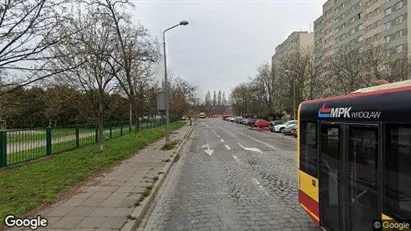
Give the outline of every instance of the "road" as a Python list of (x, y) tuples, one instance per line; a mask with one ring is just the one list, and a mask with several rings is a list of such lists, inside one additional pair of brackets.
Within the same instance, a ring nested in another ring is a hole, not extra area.
[(292, 137), (286, 137), (280, 134), (268, 133), (255, 131), (245, 126), (217, 119), (204, 119), (199, 121), (190, 138), (182, 149), (181, 156), (170, 172), (146, 215), (137, 230), (291, 230), (317, 230), (310, 220), (302, 211), (298, 204), (296, 158), (296, 140)]

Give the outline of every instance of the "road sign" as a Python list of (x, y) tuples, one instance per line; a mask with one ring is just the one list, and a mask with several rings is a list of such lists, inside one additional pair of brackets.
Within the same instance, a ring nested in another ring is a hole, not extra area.
[(159, 115), (166, 115), (166, 95), (165, 91), (159, 91), (157, 94), (157, 110)]

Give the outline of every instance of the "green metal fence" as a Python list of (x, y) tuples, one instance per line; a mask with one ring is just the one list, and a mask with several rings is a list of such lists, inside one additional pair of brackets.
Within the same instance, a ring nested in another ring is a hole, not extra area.
[[(97, 143), (98, 139), (98, 128), (95, 124), (88, 126), (78, 126), (55, 128), (23, 129), (13, 130), (0, 130), (0, 168), (26, 162), (35, 159), (75, 149), (87, 145)], [(134, 131), (134, 125), (130, 126), (130, 122), (115, 122), (104, 124), (104, 140), (114, 139)], [(166, 119), (150, 119), (142, 119), (140, 123), (140, 130), (148, 129), (165, 125)], [(176, 121), (176, 118), (171, 117), (170, 122)]]

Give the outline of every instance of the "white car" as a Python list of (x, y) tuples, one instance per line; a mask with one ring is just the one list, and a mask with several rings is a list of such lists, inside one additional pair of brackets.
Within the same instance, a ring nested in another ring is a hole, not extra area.
[(290, 126), (294, 126), (293, 125), (297, 124), (297, 120), (290, 120), (283, 124), (276, 125), (273, 127), (273, 131), (276, 132), (280, 132), (284, 129)]
[(234, 117), (230, 117), (229, 121), (230, 120), (232, 122), (234, 122), (236, 118)]

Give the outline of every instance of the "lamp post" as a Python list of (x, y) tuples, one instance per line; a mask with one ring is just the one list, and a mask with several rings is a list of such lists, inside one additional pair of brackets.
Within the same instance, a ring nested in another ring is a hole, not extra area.
[[(296, 95), (295, 80), (293, 77), (293, 118), (295, 121), (296, 117)], [(290, 77), (289, 74), (291, 71), (289, 70), (285, 70), (285, 72), (288, 76), (289, 77)]]
[(163, 35), (164, 63), (164, 76), (165, 82), (164, 86), (166, 102), (166, 143), (170, 142), (169, 141), (169, 97), (168, 86), (167, 69), (167, 65), (166, 46), (166, 42), (165, 33), (170, 30), (179, 26), (185, 26), (189, 24), (187, 21), (182, 21), (177, 24), (171, 27), (170, 27), (163, 31)]

